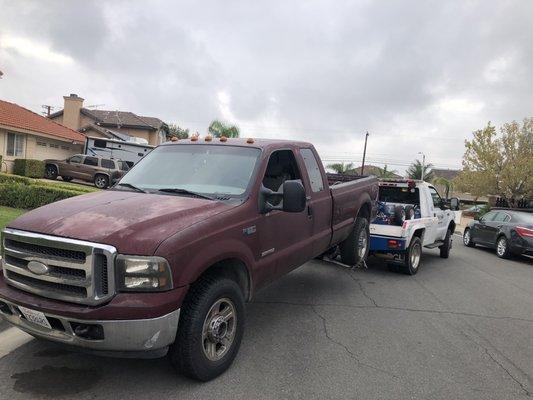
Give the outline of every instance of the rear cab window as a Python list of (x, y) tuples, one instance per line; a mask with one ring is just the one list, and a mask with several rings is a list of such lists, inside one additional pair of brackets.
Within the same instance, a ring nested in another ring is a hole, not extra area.
[(310, 148), (302, 148), (300, 150), (310, 182), (311, 190), (315, 193), (320, 192), (324, 190), (324, 180), (315, 155)]

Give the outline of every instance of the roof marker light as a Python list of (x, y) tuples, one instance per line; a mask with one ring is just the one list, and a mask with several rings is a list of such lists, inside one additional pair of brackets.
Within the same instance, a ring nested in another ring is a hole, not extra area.
[(246, 142), (246, 143), (251, 144), (255, 143), (254, 142), (254, 139), (252, 138), (248, 138)]
[(220, 139), (221, 142), (226, 142), (228, 138), (224, 136), (221, 136)]
[(198, 136), (194, 135), (192, 136), (191, 136), (190, 140), (193, 141), (198, 141)]
[(211, 135), (207, 135), (204, 140), (207, 142), (213, 141), (212, 140), (213, 137)]
[(173, 142), (176, 142), (180, 139), (178, 137), (174, 136), (171, 138), (172, 143)]

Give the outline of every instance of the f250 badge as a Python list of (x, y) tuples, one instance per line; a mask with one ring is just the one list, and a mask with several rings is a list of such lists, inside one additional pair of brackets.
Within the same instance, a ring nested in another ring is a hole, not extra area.
[(243, 234), (244, 236), (248, 236), (253, 234), (256, 233), (256, 226), (254, 225), (246, 228), (243, 228)]

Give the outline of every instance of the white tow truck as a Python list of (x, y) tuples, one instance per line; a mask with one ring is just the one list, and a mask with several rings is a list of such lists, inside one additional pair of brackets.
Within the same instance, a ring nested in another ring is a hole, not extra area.
[(377, 255), (386, 255), (406, 274), (413, 275), (418, 272), (423, 248), (439, 248), (441, 257), (448, 258), (452, 245), (452, 237), (455, 230), (454, 210), (459, 209), (459, 201), (456, 197), (447, 201), (443, 200), (436, 189), (431, 184), (422, 181), (406, 179), (384, 179), (379, 182), (378, 212), (376, 217), (370, 225), (370, 253)]

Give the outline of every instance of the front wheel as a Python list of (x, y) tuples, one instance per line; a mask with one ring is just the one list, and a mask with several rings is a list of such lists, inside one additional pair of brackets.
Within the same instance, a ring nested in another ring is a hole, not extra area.
[(470, 247), (475, 247), (475, 244), (472, 239), (472, 235), (469, 228), (466, 228), (463, 235), (463, 242), (465, 246)]
[(225, 278), (208, 276), (203, 278), (192, 286), (183, 304), (176, 340), (169, 350), (171, 361), (178, 371), (191, 378), (201, 381), (209, 381), (226, 371), (232, 363), (239, 349), (244, 330), (245, 315), (244, 310), (244, 299), (241, 289), (235, 281)]
[(444, 240), (444, 244), (443, 245), (439, 247), (440, 251), (440, 257), (443, 258), (449, 258), (449, 254), (452, 247), (452, 230), (448, 229)]
[(358, 217), (352, 230), (347, 238), (339, 245), (342, 263), (352, 266), (356, 266), (365, 261), (368, 255), (370, 247), (370, 236), (368, 219)]
[(406, 274), (410, 275), (414, 275), (418, 272), (422, 253), (422, 243), (420, 238), (415, 236), (412, 239), (410, 244), (402, 266), (402, 271)]

